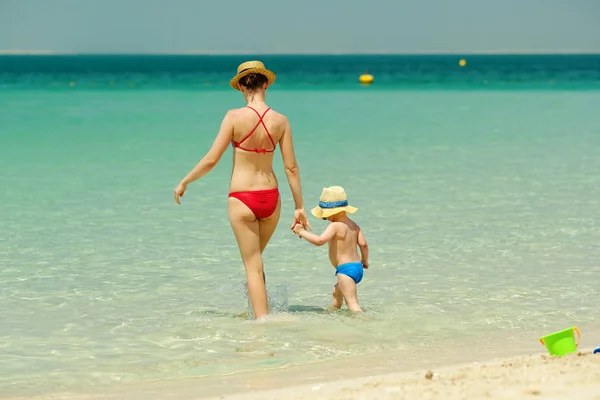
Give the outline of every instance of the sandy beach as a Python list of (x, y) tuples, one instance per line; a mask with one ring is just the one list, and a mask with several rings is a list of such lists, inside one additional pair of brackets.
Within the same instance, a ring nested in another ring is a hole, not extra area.
[[(600, 400), (600, 354), (595, 354), (589, 349), (562, 357), (557, 357), (541, 354), (514, 357), (486, 362), (472, 362), (437, 368), (389, 374), (375, 374), (353, 379), (330, 379), (297, 386), (290, 386), (280, 382), (277, 389), (263, 389), (250, 383), (244, 391), (228, 394), (215, 394), (215, 387), (210, 387), (200, 380), (181, 380), (143, 385), (104, 393), (56, 393), (49, 395), (30, 397), (0, 397), (7, 400), (57, 400), (61, 399), (148, 400), (170, 399), (183, 400), (277, 400), (281, 399), (294, 400), (304, 399), (339, 400), (347, 399), (360, 400), (412, 399), (447, 400), (472, 399), (529, 399), (552, 400), (574, 399), (583, 400)], [(259, 376), (249, 374), (246, 383), (253, 381)], [(270, 381), (266, 373), (261, 380)]]
[(563, 357), (540, 355), (510, 358), (500, 362), (478, 363), (442, 368), (435, 370), (423, 370), (407, 373), (372, 376), (354, 380), (348, 380), (234, 395), (213, 397), (211, 399), (245, 400), (308, 399), (338, 400), (345, 399), (438, 399), (442, 400), (475, 399), (579, 399), (600, 400), (600, 354), (593, 355), (591, 351), (584, 351)]

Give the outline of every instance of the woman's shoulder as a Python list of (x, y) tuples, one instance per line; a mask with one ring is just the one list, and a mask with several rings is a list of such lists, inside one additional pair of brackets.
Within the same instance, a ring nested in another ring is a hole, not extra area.
[(229, 109), (225, 114), (226, 117), (235, 117), (243, 114), (244, 112), (245, 107), (241, 108), (239, 108)]
[(284, 126), (288, 125), (289, 123), (287, 116), (284, 114), (270, 108), (269, 113), (272, 113), (271, 117), (270, 117), (272, 121), (279, 125)]
[[(249, 115), (256, 119), (256, 114), (247, 107), (237, 108), (228, 110), (225, 117), (227, 118), (231, 118), (236, 120), (249, 118)], [(286, 125), (289, 123), (286, 115), (275, 110), (269, 107), (269, 111), (265, 114), (265, 118), (267, 118), (273, 123), (280, 125)]]
[(287, 118), (284, 114), (278, 111), (271, 108), (269, 111), (269, 113), (273, 113), (275, 115), (285, 118)]
[[(271, 118), (276, 124), (281, 126), (284, 127), (288, 125), (289, 123), (287, 116), (274, 110), (272, 110), (273, 114), (272, 114)], [(270, 110), (269, 113), (271, 112)]]
[[(246, 107), (241, 107), (239, 108), (235, 108), (231, 109), (226, 112), (226, 117), (227, 115), (236, 116), (250, 114), (254, 114), (254, 112), (252, 112), (250, 108)], [(284, 119), (287, 119), (287, 116), (284, 114), (279, 112), (272, 108), (269, 108), (268, 114)]]

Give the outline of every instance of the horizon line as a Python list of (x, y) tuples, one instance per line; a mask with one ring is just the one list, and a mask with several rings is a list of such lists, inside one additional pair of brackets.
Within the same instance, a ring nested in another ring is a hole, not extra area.
[(0, 49), (0, 55), (29, 55), (52, 56), (75, 56), (79, 55), (88, 56), (191, 56), (199, 55), (210, 56), (239, 56), (243, 55), (264, 56), (294, 56), (303, 55), (307, 56), (318, 55), (342, 56), (349, 55), (404, 55), (408, 56), (417, 55), (452, 55), (456, 56), (479, 55), (600, 55), (600, 49), (596, 50), (557, 49), (553, 50), (489, 50), (455, 51), (433, 51), (399, 52), (376, 51), (366, 52), (299, 52), (293, 53), (240, 51), (236, 52), (206, 51), (196, 51), (150, 52), (65, 52), (49, 50), (16, 50)]

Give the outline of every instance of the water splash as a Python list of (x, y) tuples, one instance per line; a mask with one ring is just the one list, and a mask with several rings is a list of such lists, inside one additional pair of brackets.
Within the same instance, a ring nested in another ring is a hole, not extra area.
[[(289, 312), (289, 286), (284, 284), (278, 284), (274, 286), (269, 286), (267, 283), (267, 294), (270, 313), (280, 313)], [(231, 295), (229, 294), (243, 295), (246, 299), (247, 305), (246, 312), (249, 319), (254, 319), (254, 315), (252, 309), (248, 294), (247, 283), (246, 281), (237, 281), (231, 276), (225, 284), (216, 282), (211, 285), (216, 291), (218, 293), (222, 295)]]
[[(288, 287), (283, 284), (277, 284), (274, 288), (270, 288), (267, 284), (267, 294), (270, 314), (277, 313), (289, 312), (289, 300)], [(246, 285), (246, 289), (244, 293), (246, 297), (247, 301), (247, 311), (249, 318), (254, 318), (254, 316), (248, 294), (247, 289), (246, 283), (243, 283)]]

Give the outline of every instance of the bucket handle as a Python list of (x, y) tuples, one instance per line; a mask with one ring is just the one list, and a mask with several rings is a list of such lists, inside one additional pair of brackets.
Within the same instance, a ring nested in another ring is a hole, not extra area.
[[(579, 330), (575, 325), (573, 328), (573, 329), (577, 334), (578, 338), (576, 343), (576, 347), (580, 347), (579, 346), (581, 339), (581, 334)], [(540, 338), (539, 340), (542, 345), (545, 345), (544, 340)]]
[(576, 343), (576, 347), (580, 347), (579, 346), (581, 339), (581, 334), (579, 330), (575, 325), (573, 328), (574, 330), (577, 334), (578, 338)]

